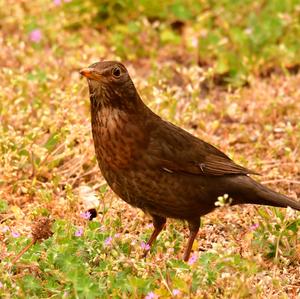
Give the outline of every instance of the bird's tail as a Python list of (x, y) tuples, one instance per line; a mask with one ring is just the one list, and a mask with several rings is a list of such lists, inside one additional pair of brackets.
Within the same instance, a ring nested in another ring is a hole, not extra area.
[(248, 191), (244, 198), (243, 203), (248, 203), (255, 204), (272, 206), (277, 207), (288, 207), (288, 206), (296, 210), (300, 211), (300, 202), (290, 198), (286, 196), (276, 192), (264, 186), (252, 179), (252, 178), (248, 177), (249, 179), (247, 186), (248, 184)]

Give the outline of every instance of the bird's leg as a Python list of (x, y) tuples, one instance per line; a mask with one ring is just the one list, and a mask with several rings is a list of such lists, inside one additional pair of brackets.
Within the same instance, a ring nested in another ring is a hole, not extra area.
[(184, 253), (183, 259), (187, 262), (189, 259), (193, 244), (199, 230), (200, 224), (200, 218), (198, 219), (196, 219), (188, 221), (190, 233), (187, 246)]
[(166, 222), (166, 218), (164, 217), (159, 216), (155, 215), (152, 215), (153, 221), (154, 230), (152, 234), (147, 243), (149, 249), (145, 249), (144, 256), (145, 257), (150, 249), (151, 246), (156, 239), (157, 237), (164, 227)]

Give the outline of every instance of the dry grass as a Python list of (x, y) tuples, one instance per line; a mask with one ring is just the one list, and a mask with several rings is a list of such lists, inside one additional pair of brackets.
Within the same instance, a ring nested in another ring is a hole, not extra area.
[[(90, 28), (82, 28), (77, 31), (69, 31), (64, 26), (69, 22), (64, 11), (47, 2), (47, 18), (38, 18), (46, 9), (39, 0), (29, 5), (23, 1), (8, 3), (0, 2), (1, 19), (0, 44), (0, 83), (0, 201), (8, 203), (8, 208), (0, 214), (0, 227), (7, 226), (25, 236), (30, 235), (30, 227), (36, 216), (49, 215), (56, 219), (65, 219), (69, 224), (85, 226), (86, 222), (78, 216), (84, 209), (79, 193), (79, 186), (90, 186), (101, 200), (97, 220), (111, 234), (119, 233), (123, 242), (136, 243), (129, 255), (111, 252), (100, 252), (98, 257), (108, 259), (114, 269), (106, 275), (122, 271), (121, 265), (129, 264), (136, 269), (132, 276), (144, 278), (157, 277), (157, 293), (163, 298), (170, 297), (171, 284), (181, 286), (182, 296), (197, 298), (247, 298), (291, 298), (296, 297), (300, 286), (299, 247), (290, 258), (284, 257), (277, 261), (266, 258), (264, 250), (260, 251), (253, 245), (254, 235), (250, 228), (252, 224), (264, 221), (256, 206), (222, 208), (204, 217), (202, 229), (194, 248), (201, 255), (203, 250), (218, 256), (227, 269), (223, 271), (215, 256), (211, 263), (220, 267), (212, 284), (203, 281), (207, 269), (201, 264), (196, 264), (187, 269), (174, 267), (178, 279), (168, 277), (168, 271), (173, 271), (168, 260), (180, 258), (187, 235), (187, 231), (182, 223), (173, 220), (161, 235), (156, 250), (144, 261), (138, 261), (141, 250), (138, 244), (150, 234), (150, 219), (141, 212), (130, 207), (120, 200), (109, 190), (96, 165), (91, 135), (87, 84), (78, 74), (79, 69), (101, 59), (117, 59), (107, 44), (104, 35)], [(299, 198), (300, 192), (300, 75), (274, 75), (268, 78), (252, 78), (250, 86), (233, 90), (216, 86), (206, 89), (203, 83), (209, 77), (207, 72), (192, 65), (186, 67), (164, 52), (153, 58), (125, 62), (142, 97), (155, 112), (223, 150), (237, 162), (262, 174), (258, 179), (269, 186), (294, 198)], [(9, 293), (22, 297), (25, 293), (15, 289), (28, 270), (22, 270), (21, 264), (14, 271), (0, 275), (0, 283), (5, 284), (5, 296), (9, 299)], [(0, 260), (8, 262), (19, 250), (8, 235), (0, 232)], [(35, 21), (42, 30), (42, 40), (38, 43), (29, 40), (29, 29)], [(196, 290), (184, 293), (196, 282), (192, 275), (201, 272)], [(244, 262), (233, 260), (228, 267), (226, 260), (239, 255)], [(263, 209), (273, 217), (277, 214), (273, 210)], [(139, 293), (129, 292), (131, 297), (142, 297)], [(96, 272), (90, 276), (98, 277)], [(28, 257), (27, 267), (31, 264)]]

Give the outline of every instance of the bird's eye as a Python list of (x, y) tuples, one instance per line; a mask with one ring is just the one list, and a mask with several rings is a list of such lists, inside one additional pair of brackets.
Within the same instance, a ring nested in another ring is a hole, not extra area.
[(121, 69), (119, 67), (115, 67), (114, 69), (113, 67), (112, 74), (113, 76), (117, 78), (120, 77), (121, 73)]

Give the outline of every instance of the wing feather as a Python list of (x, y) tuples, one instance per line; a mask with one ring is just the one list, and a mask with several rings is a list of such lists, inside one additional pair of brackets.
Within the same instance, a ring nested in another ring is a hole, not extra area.
[(150, 131), (150, 138), (147, 149), (153, 165), (162, 169), (166, 169), (170, 172), (179, 172), (197, 175), (216, 176), (239, 174), (258, 174), (235, 163), (225, 154), (213, 146), (197, 138), (186, 131), (168, 122), (162, 121), (158, 127)]

